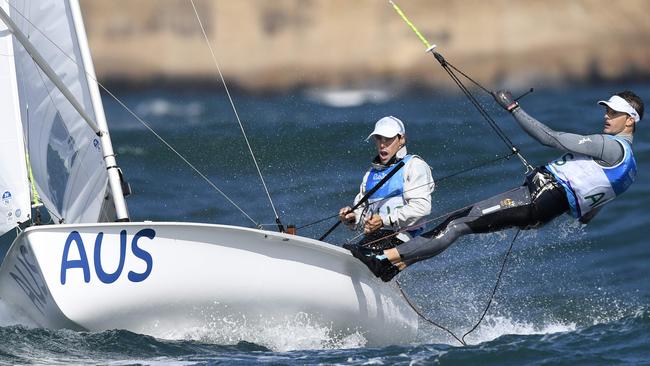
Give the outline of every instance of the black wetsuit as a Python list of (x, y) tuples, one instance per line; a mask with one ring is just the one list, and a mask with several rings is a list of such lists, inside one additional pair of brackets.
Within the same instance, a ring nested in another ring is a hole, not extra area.
[[(564, 189), (546, 168), (540, 167), (527, 177), (525, 183), (521, 186), (479, 202), (468, 207), (454, 212), (442, 223), (434, 229), (399, 246), (398, 251), (403, 261), (408, 265), (439, 254), (451, 245), (460, 236), (473, 233), (488, 233), (514, 227), (525, 229), (537, 227), (568, 211), (570, 207)], [(589, 135), (580, 135), (554, 131), (528, 115), (519, 107), (513, 114), (520, 126), (530, 135), (545, 146), (553, 147), (566, 152), (575, 152), (593, 157), (604, 166), (612, 166), (624, 159), (624, 150), (619, 143), (601, 134)], [(632, 143), (632, 135), (618, 135)], [(595, 209), (585, 221), (590, 220), (599, 211)]]
[(479, 202), (468, 207), (454, 212), (443, 222), (434, 229), (423, 234), (400, 246), (398, 250), (403, 260), (407, 265), (437, 255), (446, 249), (460, 236), (472, 233), (485, 233), (497, 231), (513, 227), (528, 229), (540, 226), (569, 210), (569, 205), (564, 189), (547, 169), (542, 167), (537, 169), (527, 177), (526, 182), (521, 186)]

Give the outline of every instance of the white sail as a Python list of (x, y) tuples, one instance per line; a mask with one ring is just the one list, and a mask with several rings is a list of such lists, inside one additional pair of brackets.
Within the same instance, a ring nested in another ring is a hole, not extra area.
[[(21, 121), (15, 68), (14, 64), (12, 36), (4, 24), (0, 21), (0, 131), (0, 186), (0, 236), (10, 230), (20, 222), (26, 221), (30, 214), (30, 193), (27, 173), (23, 134)], [(7, 12), (8, 8), (6, 3), (2, 3), (1, 5)]]
[[(18, 42), (13, 42), (22, 120), (35, 183), (41, 199), (56, 222), (76, 223), (83, 222), (97, 222), (107, 187), (106, 167), (102, 159), (102, 148), (98, 137)], [(11, 18), (43, 57), (91, 118), (104, 117), (100, 106), (94, 106), (89, 85), (93, 85), (94, 80), (88, 79), (81, 53), (87, 52), (87, 43), (80, 44), (73, 16), (72, 6), (65, 0), (34, 1), (26, 0), (10, 0)]]

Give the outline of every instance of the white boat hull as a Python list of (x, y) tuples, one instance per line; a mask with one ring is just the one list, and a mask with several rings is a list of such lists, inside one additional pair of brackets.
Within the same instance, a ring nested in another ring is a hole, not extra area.
[[(413, 341), (417, 328), (417, 316), (393, 286), (381, 282), (345, 250), (316, 240), (273, 232), (229, 226), (185, 223), (152, 223), (144, 222), (30, 227), (19, 235), (12, 245), (0, 269), (0, 299), (22, 312), (42, 327), (95, 331), (122, 329), (163, 338), (175, 338), (192, 329), (211, 327), (224, 336), (230, 329), (261, 329), (297, 319), (325, 327), (332, 337), (344, 337), (357, 333), (363, 336), (369, 345), (403, 344)], [(232, 340), (248, 340), (232, 335)]]

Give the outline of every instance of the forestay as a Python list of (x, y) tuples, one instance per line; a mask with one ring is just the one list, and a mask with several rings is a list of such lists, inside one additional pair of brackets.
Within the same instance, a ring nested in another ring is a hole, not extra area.
[[(102, 150), (99, 138), (79, 115), (18, 42), (14, 42), (15, 63), (22, 121), (36, 188), (41, 199), (56, 222), (77, 223), (98, 221), (102, 204), (107, 192), (107, 182), (106, 167), (102, 159)], [(77, 2), (62, 0), (39, 1), (21, 0), (10, 0), (9, 15), (71, 92), (92, 119), (104, 118), (102, 107), (96, 96), (94, 104), (90, 92), (98, 93), (95, 78), (88, 78), (81, 53), (88, 52), (83, 29), (76, 29), (74, 17), (80, 17)]]
[[(20, 222), (27, 220), (30, 214), (30, 196), (26, 165), (23, 134), (20, 113), (16, 75), (13, 56), (13, 44), (11, 35), (4, 24), (0, 22), (0, 131), (0, 186), (0, 236), (10, 230)], [(8, 7), (6, 3), (1, 4), (6, 11)]]

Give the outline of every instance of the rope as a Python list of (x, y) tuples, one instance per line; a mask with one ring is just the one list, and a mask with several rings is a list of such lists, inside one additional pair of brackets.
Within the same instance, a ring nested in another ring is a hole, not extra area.
[(473, 328), (468, 331), (462, 336), (461, 340), (464, 342), (465, 337), (471, 333), (476, 330), (479, 325), (483, 320), (489, 309), (491, 305), (499, 285), (504, 272), (506, 263), (515, 242), (518, 236), (521, 231), (522, 230), (518, 228), (514, 236), (504, 257), (502, 263), (496, 282), (485, 309), (480, 318)]
[(470, 81), (478, 87), (488, 94), (491, 94), (492, 92), (476, 81), (449, 62), (445, 60), (446, 65), (447, 65), (452, 68), (457, 72)]
[(430, 319), (424, 315), (416, 305), (412, 302), (403, 289), (399, 280), (396, 280), (396, 283), (400, 292), (403, 297), (420, 318), (429, 323), (442, 330), (446, 332), (464, 346), (467, 344), (452, 331), (446, 327)]
[(482, 322), (491, 306), (505, 269), (506, 262), (512, 250), (514, 244), (521, 230), (518, 228), (503, 259), (501, 267), (497, 277), (497, 279), (492, 292), (488, 299), (487, 305), (476, 324), (460, 338), (452, 331), (448, 328), (430, 319), (422, 313), (420, 309), (412, 302), (402, 287), (398, 279), (395, 281), (402, 295), (409, 305), (416, 313), (423, 320), (448, 333), (462, 345), (467, 346), (465, 339), (465, 337), (475, 331)]
[[(95, 78), (86, 71), (86, 76), (92, 80), (124, 109), (148, 130), (162, 143), (176, 155), (214, 189), (219, 193), (248, 219), (252, 222), (255, 227), (260, 225), (254, 220), (226, 194), (213, 183), (210, 179), (191, 163), (179, 152), (161, 136), (147, 123), (128, 107), (115, 95)], [(15, 13), (22, 17), (27, 22), (56, 48), (75, 65), (79, 66), (74, 58), (73, 58), (68, 54), (44, 32), (42, 31), (15, 7), (9, 2), (5, 0), (5, 3), (9, 5)]]
[(334, 215), (329, 216), (306, 224), (301, 226), (299, 226), (295, 229), (298, 230), (315, 225), (322, 222), (326, 221), (339, 216), (338, 214), (334, 214)]
[(276, 219), (276, 220), (282, 232), (282, 227), (279, 220), (279, 216), (273, 202), (254, 153), (240, 118), (221, 70), (214, 51), (212, 47), (193, 0), (189, 0), (193, 9), (197, 20), (200, 27), (206, 43), (208, 47), (217, 70), (227, 95), (229, 101), (244, 138), (265, 191)]

